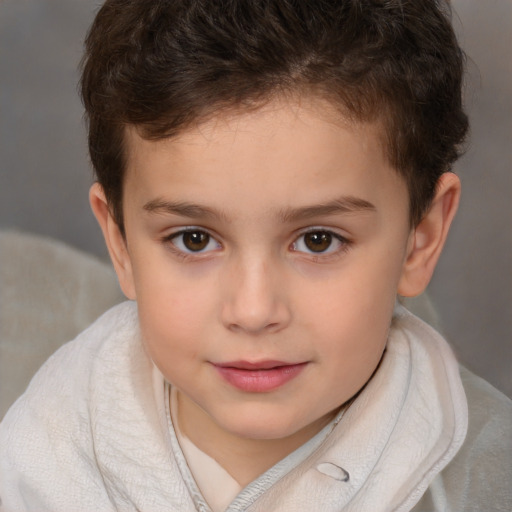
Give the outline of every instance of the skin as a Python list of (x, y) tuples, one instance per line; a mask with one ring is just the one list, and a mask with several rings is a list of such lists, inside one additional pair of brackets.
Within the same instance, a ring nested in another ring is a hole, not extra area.
[[(420, 294), (429, 282), (457, 207), (461, 183), (451, 172), (442, 176), (432, 207), (418, 227), (410, 228), (407, 185), (384, 157), (380, 125), (345, 123), (325, 101), (311, 97), (273, 101), (256, 111), (222, 114), (171, 139), (147, 142), (131, 127), (126, 132), (128, 160), (123, 197), (126, 238), (122, 237), (111, 215), (101, 187), (95, 183), (90, 192), (91, 205), (102, 228), (125, 295), (137, 301), (145, 349), (167, 380), (178, 388), (180, 429), (201, 449), (213, 457), (243, 486), (316, 434), (369, 379), (383, 355), (397, 293), (406, 296)], [(304, 364), (294, 378), (269, 392), (248, 392), (234, 387), (221, 376), (216, 365), (239, 360), (254, 362), (269, 360)], [(207, 238), (203, 249), (191, 252), (184, 229)], [(325, 241), (318, 252), (307, 245), (312, 230)]]

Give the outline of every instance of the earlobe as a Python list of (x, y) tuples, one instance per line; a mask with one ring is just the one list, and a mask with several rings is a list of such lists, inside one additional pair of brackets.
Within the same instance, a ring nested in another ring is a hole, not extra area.
[(89, 199), (92, 210), (102, 230), (109, 253), (117, 275), (122, 290), (126, 297), (135, 301), (136, 297), (130, 256), (127, 248), (126, 241), (112, 215), (102, 187), (99, 183), (95, 183), (90, 187)]
[(398, 288), (398, 294), (403, 296), (410, 297), (418, 295), (424, 291), (431, 278), (447, 237), (449, 229), (458, 208), (461, 187), (459, 178), (451, 172), (447, 172), (440, 177), (434, 199), (427, 213), (411, 234), (408, 250)]

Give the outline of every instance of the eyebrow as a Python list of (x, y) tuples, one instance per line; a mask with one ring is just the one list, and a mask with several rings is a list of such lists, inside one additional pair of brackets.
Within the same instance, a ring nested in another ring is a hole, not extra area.
[(224, 214), (215, 210), (197, 204), (186, 202), (179, 202), (169, 201), (158, 198), (144, 204), (143, 209), (151, 213), (169, 214), (192, 218), (225, 218)]
[(326, 216), (338, 214), (342, 214), (364, 212), (376, 212), (376, 207), (371, 203), (363, 199), (351, 196), (347, 196), (341, 198), (335, 199), (331, 201), (316, 205), (282, 210), (279, 215), (284, 222), (291, 222), (309, 219), (309, 218)]
[[(304, 220), (315, 217), (319, 217), (340, 214), (364, 212), (375, 212), (376, 208), (373, 204), (363, 199), (351, 196), (341, 197), (321, 204), (295, 208), (288, 208), (278, 211), (278, 217), (284, 222), (294, 222)], [(150, 201), (144, 204), (143, 209), (148, 212), (160, 214), (169, 214), (196, 219), (210, 218), (213, 219), (228, 219), (224, 212), (194, 203), (169, 201), (159, 198)]]

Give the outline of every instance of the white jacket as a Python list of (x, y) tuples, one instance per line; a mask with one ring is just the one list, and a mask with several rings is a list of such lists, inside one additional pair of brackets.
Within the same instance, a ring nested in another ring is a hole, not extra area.
[[(457, 364), (447, 344), (435, 331), (402, 308), (397, 309), (386, 352), (378, 371), (319, 447), (304, 460), (294, 452), (244, 489), (230, 505), (228, 512), (289, 512), (312, 511), (330, 512), (429, 511), (512, 511), (512, 407), (510, 401), (483, 381), (463, 369), (461, 381)], [(210, 510), (191, 475), (176, 439), (163, 391), (165, 384), (144, 352), (139, 335), (135, 303), (124, 303), (110, 310), (72, 342), (61, 348), (40, 370), (25, 393), (8, 412), (0, 426), (0, 497), (4, 512), (45, 512), (169, 511), (190, 512)], [(469, 400), (469, 430), (467, 405), (465, 391)]]

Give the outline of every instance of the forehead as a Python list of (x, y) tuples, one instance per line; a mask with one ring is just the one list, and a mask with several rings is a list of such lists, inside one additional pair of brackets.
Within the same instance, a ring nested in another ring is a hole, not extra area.
[(128, 124), (125, 130), (125, 148), (129, 159), (146, 141), (150, 147), (152, 141), (168, 141), (172, 146), (173, 141), (191, 144), (197, 143), (204, 144), (210, 141), (214, 143), (217, 136), (232, 134), (233, 138), (241, 132), (252, 132), (256, 134), (261, 127), (260, 134), (271, 137), (283, 127), (290, 133), (306, 124), (330, 126), (330, 132), (337, 132), (340, 128), (356, 132), (366, 138), (371, 137), (380, 144), (383, 156), (386, 156), (387, 130), (383, 119), (375, 119), (370, 122), (357, 120), (345, 106), (319, 93), (291, 91), (259, 102), (252, 103), (245, 108), (240, 106), (226, 107), (212, 110), (169, 137), (146, 137), (143, 129)]
[[(128, 128), (126, 134), (127, 164), (125, 188), (141, 199), (154, 200), (166, 195), (175, 196), (180, 195), (195, 202), (200, 198), (217, 202), (216, 206), (232, 205), (242, 211), (248, 210), (254, 199), (252, 192), (261, 194), (257, 202), (260, 209), (326, 201), (326, 195), (353, 195), (375, 197), (394, 190), (403, 191), (403, 180), (387, 161), (383, 147), (383, 127), (378, 123), (359, 123), (350, 121), (328, 102), (319, 98), (303, 97), (299, 98), (274, 100), (257, 109), (222, 112), (174, 137), (157, 141), (144, 139), (134, 127)], [(238, 197), (233, 197), (232, 190), (237, 190)]]

